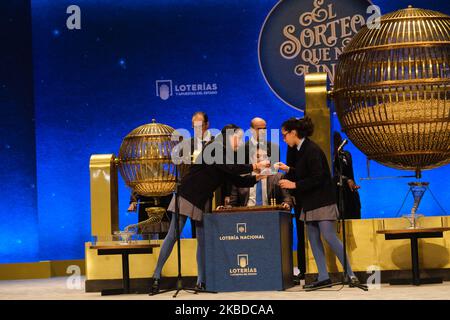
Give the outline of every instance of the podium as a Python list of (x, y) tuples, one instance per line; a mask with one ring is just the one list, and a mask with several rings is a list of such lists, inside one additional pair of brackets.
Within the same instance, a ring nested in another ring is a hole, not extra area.
[(287, 211), (234, 212), (233, 212), (228, 211), (224, 213), (204, 214), (206, 277), (206, 289), (219, 292), (244, 291), (270, 291), (283, 290), (293, 286), (293, 271), (291, 214)]

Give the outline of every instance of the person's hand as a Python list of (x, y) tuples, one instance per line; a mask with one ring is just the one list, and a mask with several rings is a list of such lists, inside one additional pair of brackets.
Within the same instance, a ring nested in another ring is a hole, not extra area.
[(282, 203), (281, 204), (281, 205), (284, 209), (289, 210), (291, 209), (289, 204), (284, 202)]
[(270, 167), (270, 161), (266, 160), (262, 161), (259, 162), (255, 163), (254, 162), (253, 168), (254, 166), (254, 171), (257, 170), (261, 171), (262, 169)]
[(218, 207), (217, 205), (216, 210), (224, 210), (225, 208), (225, 206), (221, 205), (219, 206)]
[(135, 202), (131, 202), (127, 210), (128, 212), (132, 212), (136, 211), (137, 205), (137, 203)]
[(279, 183), (280, 187), (284, 189), (295, 189), (296, 187), (296, 183), (292, 181), (285, 179), (283, 179), (279, 181)]
[(285, 164), (281, 162), (278, 162), (274, 164), (274, 168), (278, 170), (283, 170), (281, 171), (288, 172), (290, 167)]
[(261, 179), (266, 179), (268, 176), (269, 175), (257, 174), (256, 175), (256, 181), (263, 180)]
[(360, 186), (356, 185), (354, 181), (352, 179), (348, 179), (350, 180), (347, 180), (348, 185), (352, 192), (353, 191), (360, 189)]

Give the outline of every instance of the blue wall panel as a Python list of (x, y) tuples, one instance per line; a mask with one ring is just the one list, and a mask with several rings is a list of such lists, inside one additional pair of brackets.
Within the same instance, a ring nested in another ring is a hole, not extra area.
[[(157, 0), (147, 1), (101, 0), (55, 1), (33, 0), (32, 4), (33, 69), (20, 70), (18, 61), (9, 64), (12, 69), (34, 79), (34, 109), (31, 83), (27, 92), (12, 92), (1, 106), (3, 122), (0, 147), (7, 156), (0, 170), (1, 179), (8, 182), (0, 197), (0, 208), (4, 218), (0, 224), (0, 262), (84, 258), (83, 243), (90, 238), (89, 157), (95, 153), (117, 153), (123, 137), (134, 128), (154, 118), (175, 128), (190, 128), (190, 118), (193, 111), (204, 110), (209, 114), (212, 128), (220, 128), (227, 123), (235, 123), (247, 129), (252, 117), (257, 115), (267, 119), (269, 127), (278, 128), (285, 118), (303, 115), (278, 100), (265, 83), (258, 64), (257, 47), (259, 32), (265, 18), (276, 0), (211, 0), (207, 1)], [(407, 179), (360, 182), (364, 218), (395, 216), (407, 191)], [(217, 94), (200, 96), (172, 96), (164, 101), (155, 94), (156, 80), (172, 80), (173, 85), (191, 83), (213, 83), (217, 85)], [(450, 170), (449, 166), (424, 173), (424, 180), (431, 182), (431, 188), (446, 210), (450, 211), (448, 178)], [(448, 1), (373, 1), (381, 6), (383, 13), (411, 4), (450, 13)], [(126, 213), (129, 192), (120, 179), (120, 228), (137, 220), (136, 213)], [(76, 3), (81, 9), (81, 30), (67, 30), (66, 25), (66, 7)], [(365, 176), (365, 157), (350, 144), (349, 149), (354, 154), (356, 176)], [(426, 194), (420, 210), (428, 215), (441, 214), (430, 194)], [(372, 163), (372, 176), (406, 174)], [(23, 97), (27, 101), (12, 98), (13, 94)], [(339, 125), (335, 116), (332, 121), (336, 129)], [(189, 236), (189, 228), (185, 228), (184, 236)], [(23, 35), (17, 32), (16, 39), (22, 39)], [(408, 200), (405, 210), (412, 204)], [(286, 150), (283, 145), (282, 160)]]

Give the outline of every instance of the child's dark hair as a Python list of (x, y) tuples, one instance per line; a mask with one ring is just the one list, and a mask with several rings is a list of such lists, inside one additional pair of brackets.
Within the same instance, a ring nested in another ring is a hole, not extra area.
[(226, 124), (221, 130), (220, 134), (215, 137), (214, 141), (219, 142), (225, 145), (226, 143), (227, 132), (229, 134), (234, 134), (238, 131), (242, 130), (240, 127), (234, 124)]
[(306, 116), (304, 118), (298, 119), (293, 117), (283, 122), (282, 127), (285, 130), (289, 132), (294, 131), (296, 131), (297, 135), (300, 139), (303, 138), (308, 137), (312, 135), (314, 131), (314, 125), (312, 122), (311, 118), (310, 118)]
[(221, 130), (221, 134), (222, 136), (226, 136), (227, 132), (237, 133), (235, 132), (243, 129), (240, 128), (240, 127), (234, 124), (226, 124)]

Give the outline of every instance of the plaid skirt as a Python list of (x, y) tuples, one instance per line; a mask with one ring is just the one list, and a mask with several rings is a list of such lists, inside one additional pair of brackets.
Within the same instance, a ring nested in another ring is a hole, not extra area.
[[(178, 206), (179, 214), (182, 215), (190, 217), (193, 220), (198, 221), (202, 221), (204, 211), (200, 209), (187, 200), (181, 196), (178, 196)], [(173, 212), (174, 214), (175, 210), (175, 203), (176, 199), (175, 194), (174, 194), (168, 207), (167, 211)]]
[(330, 220), (334, 221), (338, 219), (339, 215), (339, 212), (336, 204), (332, 204), (334, 205), (329, 205), (305, 212), (303, 210), (300, 216), (300, 220), (306, 222), (319, 221)]

